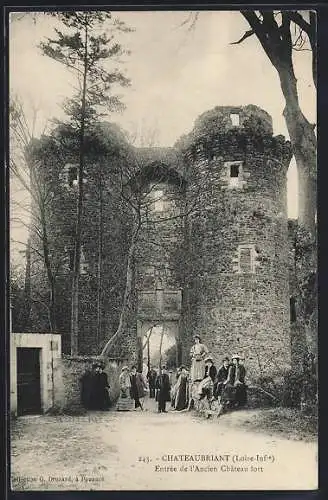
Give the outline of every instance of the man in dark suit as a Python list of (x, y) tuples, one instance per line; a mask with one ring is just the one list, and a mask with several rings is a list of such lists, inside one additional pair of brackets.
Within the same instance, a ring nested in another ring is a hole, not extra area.
[(158, 413), (167, 413), (166, 408), (166, 402), (171, 401), (170, 392), (170, 383), (168, 374), (165, 366), (163, 366), (160, 373), (157, 378), (155, 383), (156, 393), (156, 400), (158, 403)]
[(157, 376), (157, 374), (156, 370), (152, 367), (150, 367), (150, 369), (147, 374), (147, 376), (149, 387), (149, 396), (150, 398), (154, 398), (155, 396), (155, 384)]

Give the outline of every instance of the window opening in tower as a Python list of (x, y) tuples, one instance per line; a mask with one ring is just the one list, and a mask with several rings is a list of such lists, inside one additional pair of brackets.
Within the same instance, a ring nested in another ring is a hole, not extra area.
[(239, 126), (240, 122), (239, 118), (239, 114), (233, 113), (231, 115), (230, 113), (231, 123), (232, 121), (232, 126)]

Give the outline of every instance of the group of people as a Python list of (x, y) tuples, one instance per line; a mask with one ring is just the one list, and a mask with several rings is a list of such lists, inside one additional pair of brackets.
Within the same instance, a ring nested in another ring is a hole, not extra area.
[(165, 365), (163, 366), (158, 374), (154, 368), (150, 368), (146, 377), (140, 372), (138, 372), (136, 366), (132, 366), (131, 371), (128, 366), (124, 366), (119, 377), (120, 390), (120, 394), (117, 406), (117, 411), (127, 411), (132, 409), (134, 402), (134, 410), (138, 409), (143, 410), (143, 399), (148, 389), (150, 398), (155, 398), (158, 403), (158, 413), (166, 413), (166, 405), (167, 401), (170, 401), (170, 390), (171, 386), (169, 376)]
[(81, 397), (83, 406), (87, 409), (92, 410), (107, 410), (110, 406), (110, 388), (107, 375), (105, 371), (102, 363), (94, 363), (91, 368), (85, 372), (81, 379)]
[[(209, 402), (218, 401), (222, 408), (226, 407), (235, 408), (244, 406), (247, 401), (247, 391), (245, 380), (246, 371), (240, 355), (224, 358), (221, 366), (217, 369), (206, 345), (202, 343), (200, 337), (196, 335), (190, 351), (191, 364), (190, 370), (183, 364), (177, 369), (175, 374), (164, 365), (157, 370), (153, 367), (149, 366), (144, 373), (137, 370), (137, 366), (124, 366), (119, 377), (120, 396), (117, 405), (117, 410), (126, 411), (132, 409), (143, 411), (143, 402), (145, 395), (149, 392), (150, 399), (155, 399), (158, 405), (157, 409), (159, 413), (167, 413), (166, 404), (170, 402), (173, 410), (179, 411), (192, 408), (196, 400)], [(107, 375), (104, 370), (102, 363), (96, 363), (82, 376), (82, 401), (85, 408), (92, 410), (104, 410), (110, 408), (110, 388)]]
[(134, 402), (134, 409), (143, 409), (142, 399), (149, 390), (149, 397), (155, 399), (158, 404), (158, 413), (167, 413), (166, 405), (169, 401), (173, 410), (179, 411), (192, 408), (196, 399), (210, 401), (217, 400), (222, 407), (236, 408), (244, 406), (247, 401), (247, 393), (245, 381), (246, 371), (240, 355), (233, 355), (230, 360), (227, 356), (222, 360), (222, 365), (217, 369), (207, 348), (197, 334), (194, 338), (194, 343), (190, 351), (191, 363), (190, 371), (185, 365), (181, 365), (177, 370), (175, 375), (164, 366), (160, 367), (158, 371), (153, 367), (149, 367), (146, 376), (134, 366), (130, 370), (128, 366), (123, 367), (119, 378), (120, 388), (120, 396), (117, 407), (118, 410), (131, 410)]
[(245, 381), (246, 371), (240, 355), (233, 355), (230, 360), (227, 356), (223, 359), (222, 364), (218, 370), (215, 365), (212, 356), (209, 355), (207, 347), (201, 341), (200, 337), (197, 334), (194, 338), (194, 344), (190, 350), (191, 362), (190, 380), (192, 384), (197, 387), (197, 394), (200, 399), (207, 398), (208, 400), (213, 399), (217, 400), (222, 406), (234, 408), (241, 407), (245, 405), (247, 401), (247, 390)]

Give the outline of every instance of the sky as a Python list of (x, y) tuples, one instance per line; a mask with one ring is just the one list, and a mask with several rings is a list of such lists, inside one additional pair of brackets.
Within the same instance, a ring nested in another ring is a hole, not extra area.
[[(135, 30), (123, 35), (121, 41), (127, 49), (131, 50), (131, 55), (126, 57), (121, 69), (131, 78), (132, 86), (119, 92), (127, 108), (122, 114), (108, 116), (138, 138), (146, 137), (150, 130), (156, 131), (157, 145), (172, 146), (181, 135), (190, 131), (197, 116), (215, 106), (255, 104), (266, 110), (273, 118), (274, 134), (282, 134), (289, 138), (283, 115), (284, 101), (276, 71), (272, 66), (256, 38), (251, 36), (242, 44), (232, 45), (249, 27), (239, 11), (202, 11), (193, 30), (188, 30), (188, 25), (182, 25), (189, 15), (188, 11), (150, 11), (135, 12), (116, 12), (117, 16)], [(49, 119), (62, 116), (61, 104), (65, 97), (72, 95), (73, 77), (58, 63), (42, 55), (38, 45), (44, 39), (53, 35), (54, 20), (39, 15), (35, 23), (32, 15), (28, 14), (19, 19), (12, 17), (9, 32), (10, 78), (10, 90), (21, 97), (28, 113), (34, 105), (38, 110), (36, 135), (42, 130)], [(311, 52), (295, 52), (295, 69), (301, 106), (304, 114), (311, 122), (316, 123), (316, 110), (315, 93), (311, 73)], [(297, 173), (293, 161), (288, 174), (288, 215), (292, 218), (297, 218)]]

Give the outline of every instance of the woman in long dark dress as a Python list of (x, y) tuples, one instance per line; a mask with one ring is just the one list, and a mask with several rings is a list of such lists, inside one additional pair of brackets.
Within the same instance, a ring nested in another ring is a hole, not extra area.
[(188, 371), (183, 365), (179, 370), (180, 374), (176, 386), (175, 393), (174, 408), (178, 411), (184, 410), (188, 407), (189, 399), (189, 390)]
[(94, 366), (94, 373), (92, 379), (92, 409), (99, 410), (107, 410), (110, 405), (110, 401), (109, 392), (110, 388), (107, 375), (103, 370), (103, 366), (99, 364)]

